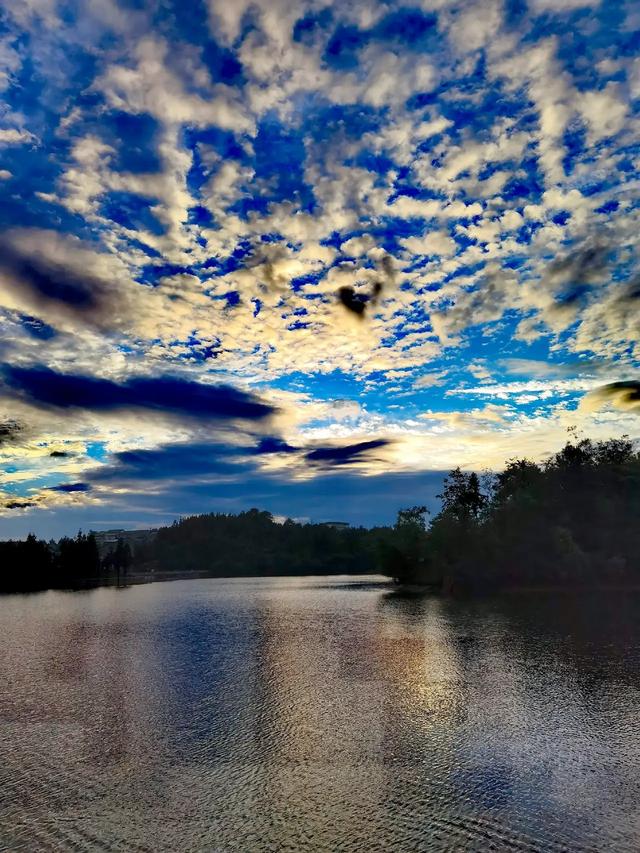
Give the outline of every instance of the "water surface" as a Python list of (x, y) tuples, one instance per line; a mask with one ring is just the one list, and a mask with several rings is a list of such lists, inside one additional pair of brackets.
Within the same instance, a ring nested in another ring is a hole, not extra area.
[(374, 580), (359, 584), (344, 578), (199, 580), (78, 592), (54, 592), (0, 598), (0, 849), (15, 851), (308, 851), (636, 851), (640, 844), (640, 595), (524, 596), (473, 603), (399, 597)]

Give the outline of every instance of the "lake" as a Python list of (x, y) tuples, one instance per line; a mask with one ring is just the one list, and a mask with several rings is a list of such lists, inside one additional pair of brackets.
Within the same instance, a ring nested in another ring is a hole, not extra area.
[(573, 597), (534, 594), (471, 602), (399, 597), (378, 579), (321, 578), (195, 580), (76, 592), (53, 592), (0, 598), (0, 849), (14, 851), (282, 851), (632, 851), (640, 849), (640, 593)]

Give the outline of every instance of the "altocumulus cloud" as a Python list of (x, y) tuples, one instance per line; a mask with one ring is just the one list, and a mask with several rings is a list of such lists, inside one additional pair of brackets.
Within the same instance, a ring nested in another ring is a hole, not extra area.
[[(300, 494), (317, 488), (332, 507), (362, 473), (492, 465), (510, 452), (544, 457), (572, 421), (594, 436), (639, 430), (636, 385), (639, 357), (637, 153), (640, 134), (639, 26), (634, 0), (440, 0), (339, 3), (308, 0), (103, 0), (91, 2), (4, 3), (0, 43), (0, 365), (0, 487), (13, 511), (44, 505), (88, 507), (117, 499), (117, 478), (157, 480), (169, 500), (180, 477), (180, 513), (199, 489), (260, 490), (260, 482), (289, 477)], [(503, 402), (501, 417), (490, 421), (480, 403), (493, 394)], [(96, 483), (90, 494), (68, 490), (79, 483)], [(322, 515), (320, 504), (308, 503), (303, 515)], [(507, 352), (522, 381), (511, 382)], [(273, 497), (278, 513), (290, 511)]]

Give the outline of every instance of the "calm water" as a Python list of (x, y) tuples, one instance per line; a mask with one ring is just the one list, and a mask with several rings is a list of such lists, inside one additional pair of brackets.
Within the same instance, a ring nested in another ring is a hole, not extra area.
[(583, 599), (531, 597), (472, 604), (398, 598), (374, 582), (354, 586), (345, 579), (198, 580), (72, 593), (51, 593), (0, 598), (0, 849), (35, 851), (332, 851), (638, 851), (640, 840), (640, 595)]

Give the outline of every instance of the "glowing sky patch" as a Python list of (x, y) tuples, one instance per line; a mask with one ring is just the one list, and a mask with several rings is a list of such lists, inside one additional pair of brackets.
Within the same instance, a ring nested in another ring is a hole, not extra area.
[[(65, 530), (84, 515), (92, 524), (151, 523), (185, 512), (258, 506), (291, 516), (334, 517), (337, 500), (345, 517), (360, 522), (391, 521), (399, 504), (432, 499), (440, 472), (456, 465), (493, 468), (515, 453), (541, 458), (555, 449), (572, 423), (594, 436), (636, 434), (640, 304), (638, 269), (640, 125), (640, 14), (633, 0), (426, 0), (409, 4), (203, 0), (199, 2), (30, 0), (5, 7), (0, 20), (0, 479), (1, 530)], [(375, 507), (362, 506), (367, 493), (381, 495)]]

